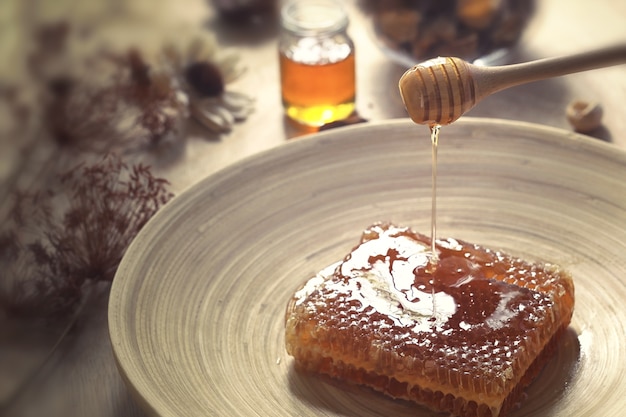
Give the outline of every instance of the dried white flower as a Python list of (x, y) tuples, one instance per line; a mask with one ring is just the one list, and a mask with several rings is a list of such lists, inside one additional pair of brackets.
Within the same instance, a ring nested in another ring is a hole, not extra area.
[(187, 45), (168, 44), (163, 51), (164, 62), (172, 68), (171, 72), (177, 75), (182, 88), (188, 96), (190, 103), (189, 107), (192, 117), (208, 129), (220, 133), (230, 131), (234, 123), (245, 120), (253, 110), (254, 100), (244, 94), (227, 90), (227, 84), (237, 79), (244, 70), (238, 66), (239, 58), (234, 54), (219, 54), (217, 46), (212, 38), (207, 33), (197, 34)]
[[(253, 100), (244, 95), (226, 90), (226, 85), (242, 74), (237, 54), (223, 52), (212, 35), (208, 33), (203, 23), (208, 15), (206, 0), (189, 0), (183, 8), (176, 0), (94, 0), (86, 2), (34, 0), (27, 2), (19, 0), (7, 0), (0, 4), (0, 60), (13, 63), (0, 69), (0, 120), (17, 120), (14, 124), (7, 124), (0, 132), (17, 139), (34, 133), (25, 129), (25, 120), (14, 116), (16, 108), (43, 124), (41, 131), (49, 133), (65, 144), (81, 144), (92, 150), (105, 150), (108, 146), (106, 139), (116, 137), (116, 145), (121, 147), (170, 142), (182, 139), (190, 115), (216, 133), (228, 132), (235, 122), (244, 120), (252, 110)], [(208, 93), (203, 88), (203, 68), (211, 68), (215, 76), (207, 79), (209, 83), (219, 85)], [(133, 50), (140, 61), (139, 68), (132, 62)], [(141, 86), (141, 65), (145, 66), (145, 82)], [(189, 68), (196, 72), (190, 83)], [(83, 139), (93, 139), (92, 143), (83, 142)], [(55, 126), (45, 126), (51, 120)]]

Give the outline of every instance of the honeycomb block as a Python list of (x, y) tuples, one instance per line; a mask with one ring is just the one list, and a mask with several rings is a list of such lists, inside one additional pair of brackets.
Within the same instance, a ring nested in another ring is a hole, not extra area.
[(364, 231), (360, 242), (343, 260), (325, 269), (302, 286), (288, 303), (286, 317), (286, 347), (299, 370), (329, 376), (345, 382), (367, 386), (393, 397), (414, 401), (437, 411), (443, 411), (464, 417), (504, 416), (519, 399), (524, 390), (544, 365), (571, 319), (574, 306), (574, 287), (570, 275), (554, 265), (531, 263), (497, 251), (454, 239), (436, 240), (436, 257), (431, 252), (430, 239), (407, 228), (378, 222)]

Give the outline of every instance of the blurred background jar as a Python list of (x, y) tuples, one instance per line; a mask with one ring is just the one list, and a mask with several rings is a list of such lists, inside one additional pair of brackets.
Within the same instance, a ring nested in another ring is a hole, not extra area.
[(269, 16), (273, 16), (276, 12), (278, 0), (211, 0), (211, 2), (222, 17), (230, 21), (242, 23), (253, 22), (259, 19)]
[(394, 60), (408, 67), (438, 56), (450, 56), (485, 65), (506, 63), (507, 52), (518, 42), (531, 18), (534, 10), (534, 0), (391, 0), (387, 1), (367, 0), (360, 0), (361, 5), (371, 19), (374, 35), (382, 49)]
[(280, 15), (281, 29), (279, 45), (280, 74), (282, 101), (286, 115), (301, 125), (319, 127), (325, 124), (345, 119), (354, 112), (356, 92), (355, 59), (354, 43), (346, 32), (350, 21), (341, 1), (325, 0), (290, 0), (283, 4)]

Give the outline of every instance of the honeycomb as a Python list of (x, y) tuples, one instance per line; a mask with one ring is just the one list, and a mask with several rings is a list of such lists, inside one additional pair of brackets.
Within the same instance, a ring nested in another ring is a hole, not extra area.
[(556, 266), (529, 262), (473, 244), (453, 239), (436, 240), (437, 255), (433, 257), (429, 238), (407, 228), (385, 223), (376, 223), (364, 231), (359, 244), (340, 262), (327, 268), (304, 284), (289, 301), (286, 316), (286, 347), (299, 370), (329, 376), (346, 382), (367, 386), (393, 397), (414, 401), (435, 410), (463, 417), (493, 417), (505, 415), (518, 401), (526, 387), (545, 363), (571, 319), (574, 306), (574, 289), (571, 277)]

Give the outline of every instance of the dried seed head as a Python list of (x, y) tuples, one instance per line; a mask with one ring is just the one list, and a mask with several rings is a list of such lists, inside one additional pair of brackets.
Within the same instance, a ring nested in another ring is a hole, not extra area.
[(27, 194), (16, 192), (9, 216), (0, 220), (0, 316), (39, 317), (62, 316), (72, 311), (80, 301), (85, 283), (113, 280), (117, 268), (129, 244), (150, 218), (172, 197), (166, 180), (154, 177), (148, 167), (140, 164), (128, 167), (119, 156), (108, 154), (101, 162), (90, 165), (80, 165), (61, 175), (53, 190)]
[(573, 100), (568, 106), (566, 110), (566, 115), (569, 122), (577, 132), (586, 133), (598, 128), (602, 123), (603, 109), (599, 103), (588, 102), (580, 100)]
[(206, 97), (215, 97), (221, 95), (224, 91), (224, 81), (220, 69), (213, 63), (206, 61), (200, 61), (190, 64), (185, 71), (185, 78), (197, 94)]

